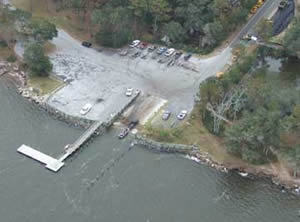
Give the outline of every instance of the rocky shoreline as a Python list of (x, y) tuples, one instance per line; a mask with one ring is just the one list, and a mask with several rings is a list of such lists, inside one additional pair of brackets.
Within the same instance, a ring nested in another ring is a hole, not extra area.
[(239, 165), (222, 164), (215, 161), (213, 159), (208, 153), (201, 152), (196, 146), (191, 145), (187, 145), (167, 143), (163, 143), (152, 140), (144, 137), (140, 135), (136, 134), (134, 137), (133, 145), (141, 145), (151, 151), (165, 153), (177, 153), (182, 155), (186, 158), (195, 162), (199, 164), (206, 165), (224, 173), (232, 172), (236, 172), (238, 174), (243, 177), (251, 177), (253, 178), (258, 177), (262, 177), (269, 178), (273, 184), (277, 185), (282, 192), (289, 191), (297, 195), (300, 195), (300, 184), (296, 183), (292, 181), (285, 181), (281, 180), (275, 175), (270, 171), (260, 169), (252, 167), (244, 167)]

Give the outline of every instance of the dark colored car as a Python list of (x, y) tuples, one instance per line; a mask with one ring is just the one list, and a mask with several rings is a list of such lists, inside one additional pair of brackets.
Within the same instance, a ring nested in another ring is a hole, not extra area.
[(129, 133), (130, 129), (128, 128), (124, 128), (119, 135), (118, 138), (121, 139), (125, 138)]
[(133, 121), (131, 121), (128, 127), (131, 131), (139, 122), (138, 120), (137, 120)]
[(141, 51), (139, 51), (135, 52), (132, 56), (134, 58), (139, 57), (141, 55)]
[(192, 54), (191, 53), (187, 53), (184, 57), (184, 60), (187, 61), (191, 58)]
[(162, 118), (164, 120), (168, 120), (171, 114), (171, 112), (167, 110), (163, 113)]
[(183, 53), (181, 52), (176, 52), (175, 57), (176, 60), (180, 58)]
[(82, 42), (82, 46), (89, 48), (92, 46), (92, 43), (84, 41)]
[(150, 52), (151, 52), (157, 49), (157, 46), (153, 45), (149, 47), (148, 50)]
[(289, 5), (289, 1), (288, 0), (284, 0), (280, 2), (278, 8), (282, 10), (283, 9)]

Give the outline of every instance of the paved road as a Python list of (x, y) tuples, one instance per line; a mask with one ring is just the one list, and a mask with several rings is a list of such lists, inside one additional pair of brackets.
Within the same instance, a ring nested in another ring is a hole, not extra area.
[(249, 32), (251, 32), (255, 25), (264, 18), (269, 18), (272, 13), (278, 8), (278, 5), (281, 0), (267, 0), (264, 4), (258, 11), (248, 22), (243, 28), (236, 36), (230, 44), (230, 47), (234, 47), (244, 35), (245, 35)]

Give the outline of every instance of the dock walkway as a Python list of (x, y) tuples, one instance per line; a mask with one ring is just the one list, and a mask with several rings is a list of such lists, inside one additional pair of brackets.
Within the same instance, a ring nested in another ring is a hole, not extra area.
[(55, 172), (56, 172), (63, 167), (64, 163), (58, 160), (43, 153), (23, 144), (23, 145), (19, 147), (17, 151), (20, 153), (24, 154), (24, 155), (34, 159), (46, 165), (46, 168)]
[(74, 143), (69, 146), (64, 154), (59, 158), (59, 161), (63, 162), (66, 159), (79, 149), (80, 147), (81, 146), (91, 137), (102, 124), (102, 122), (98, 121), (97, 121), (91, 125)]
[(88, 127), (88, 129), (73, 143), (68, 146), (64, 151), (64, 153), (57, 158), (56, 159), (38, 151), (28, 146), (24, 145), (20, 146), (17, 151), (22, 154), (38, 161), (46, 165), (46, 168), (54, 172), (58, 172), (64, 165), (64, 161), (80, 148), (93, 134), (97, 132), (98, 129), (100, 129), (99, 132), (103, 132), (103, 130), (112, 125), (115, 120), (121, 115), (128, 106), (130, 106), (133, 101), (137, 98), (139, 94), (136, 94), (135, 96), (131, 98), (125, 106), (118, 112), (113, 115), (112, 115), (105, 121), (96, 121)]
[(75, 152), (93, 135), (102, 124), (102, 122), (98, 121), (97, 121), (90, 126), (74, 143), (70, 145), (68, 149), (66, 150), (62, 156), (56, 159), (43, 153), (23, 144), (16, 150), (20, 153), (46, 165), (45, 167), (50, 170), (54, 172), (58, 172), (64, 165), (64, 160), (65, 160)]

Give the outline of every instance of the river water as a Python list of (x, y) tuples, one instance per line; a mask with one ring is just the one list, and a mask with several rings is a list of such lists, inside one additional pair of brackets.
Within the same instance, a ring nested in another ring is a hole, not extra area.
[(55, 157), (61, 153), (63, 147), (74, 140), (82, 133), (81, 129), (73, 128), (64, 123), (53, 119), (44, 112), (39, 110), (19, 96), (16, 91), (1, 79), (0, 84), (0, 206), (1, 222), (48, 222), (52, 221), (63, 222), (173, 222), (191, 221), (216, 222), (251, 222), (255, 221), (264, 222), (290, 222), (299, 221), (298, 214), (300, 207), (299, 197), (292, 194), (283, 193), (267, 179), (257, 179), (243, 178), (234, 173), (221, 173), (206, 166), (200, 165), (177, 155), (168, 155), (149, 152), (141, 147), (135, 147), (129, 151), (130, 140), (116, 140), (117, 130), (112, 130), (105, 135), (94, 139), (91, 143), (74, 156), (67, 160), (66, 165), (59, 173), (55, 174), (47, 170), (40, 164), (17, 153), (17, 148), (24, 143)]

